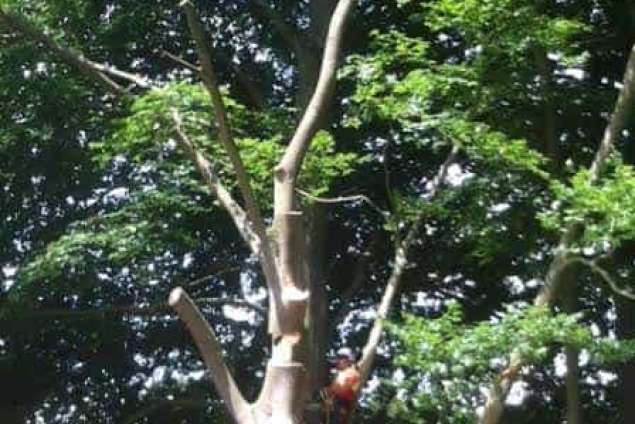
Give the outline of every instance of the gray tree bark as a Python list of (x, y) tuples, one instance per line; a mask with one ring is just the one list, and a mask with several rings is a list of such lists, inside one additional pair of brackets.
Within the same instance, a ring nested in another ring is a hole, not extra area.
[(176, 290), (171, 297), (171, 304), (186, 323), (211, 372), (214, 384), (234, 420), (239, 423), (265, 423), (288, 424), (302, 422), (309, 392), (310, 375), (307, 370), (312, 346), (310, 329), (307, 325), (313, 287), (309, 270), (311, 263), (306, 244), (308, 238), (303, 211), (296, 197), (296, 182), (304, 157), (325, 113), (334, 86), (339, 53), (345, 24), (354, 4), (353, 0), (340, 0), (333, 13), (326, 39), (323, 58), (316, 86), (300, 122), (281, 160), (274, 170), (274, 215), (272, 227), (267, 231), (255, 205), (241, 160), (224, 117), (224, 107), (216, 84), (211, 57), (205, 43), (201, 27), (192, 4), (184, 3), (189, 25), (198, 47), (204, 83), (212, 99), (221, 138), (238, 176), (239, 187), (245, 203), (247, 216), (256, 239), (252, 244), (259, 255), (269, 288), (269, 329), (272, 339), (272, 354), (266, 370), (265, 381), (258, 399), (254, 404), (248, 404), (232, 381), (222, 358), (218, 353), (219, 347), (211, 330), (204, 321), (193, 319), (201, 316), (196, 307), (182, 291)]

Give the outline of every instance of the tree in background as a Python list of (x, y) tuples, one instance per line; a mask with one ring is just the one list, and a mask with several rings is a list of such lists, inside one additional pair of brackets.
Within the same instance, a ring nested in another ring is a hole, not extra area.
[[(175, 5), (169, 2), (5, 2), (1, 13), (4, 127), (1, 136), (7, 218), (3, 243), (5, 281), (3, 305), (2, 372), (16, 389), (5, 414), (16, 422), (26, 415), (47, 422), (137, 422), (170, 419), (214, 419), (198, 397), (175, 398), (175, 393), (198, 394), (197, 354), (189, 349), (162, 300), (171, 289), (170, 303), (188, 326), (229, 415), (239, 422), (292, 422), (305, 414), (310, 397), (326, 383), (326, 353), (343, 338), (362, 347), (359, 366), (365, 383), (377, 361), (380, 375), (394, 372), (385, 357), (397, 348), (390, 342), (377, 358), (384, 322), (393, 306), (428, 317), (413, 335), (396, 333), (417, 382), (463, 381), (463, 400), (443, 395), (419, 408), (417, 419), (473, 421), (483, 404), (482, 422), (499, 422), (511, 384), (522, 375), (549, 405), (533, 422), (557, 421), (559, 400), (548, 393), (566, 385), (570, 412), (580, 408), (576, 353), (584, 347), (602, 358), (626, 359), (629, 349), (596, 340), (565, 315), (550, 316), (543, 307), (565, 307), (558, 287), (599, 278), (620, 295), (630, 297), (628, 241), (632, 238), (632, 170), (615, 151), (627, 127), (632, 83), (628, 71), (605, 137), (600, 135), (630, 48), (617, 33), (630, 24), (617, 2), (594, 8), (584, 2), (561, 3), (448, 1), (376, 3), (325, 0), (308, 2), (225, 2)], [(593, 310), (581, 320), (609, 335), (611, 307), (597, 285), (577, 284), (569, 299), (579, 299)], [(524, 310), (539, 278), (538, 309), (511, 314), (494, 324), (463, 328), (451, 306), (448, 325), (440, 316), (450, 299), (460, 300), (469, 323), (500, 314), (507, 304)], [(563, 343), (567, 347), (569, 377), (563, 386), (545, 363)], [(436, 367), (455, 351), (457, 364), (472, 360), (479, 372), (454, 370), (451, 378)], [(352, 55), (334, 88), (341, 41)], [(218, 319), (235, 318), (212, 330), (195, 303)], [(610, 400), (588, 406), (587, 416), (615, 407)], [(448, 349), (426, 356), (438, 336)], [(473, 388), (493, 380), (488, 399)], [(347, 17), (354, 8), (353, 30), (343, 37)], [(589, 171), (585, 170), (600, 139), (602, 143)], [(371, 421), (374, 410), (363, 408), (359, 416)], [(42, 371), (16, 364), (44, 363)], [(615, 31), (607, 22), (626, 19)], [(593, 393), (611, 390), (599, 383)], [(467, 342), (481, 353), (473, 358)], [(559, 243), (552, 236), (565, 228)]]

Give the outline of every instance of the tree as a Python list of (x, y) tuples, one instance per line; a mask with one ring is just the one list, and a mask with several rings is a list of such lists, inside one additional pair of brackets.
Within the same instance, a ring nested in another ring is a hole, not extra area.
[[(192, 3), (183, 3), (188, 30), (173, 5), (143, 6), (81, 3), (76, 9), (61, 1), (48, 6), (42, 2), (10, 2), (2, 12), (3, 37), (11, 47), (2, 54), (4, 66), (45, 57), (40, 85), (16, 79), (16, 87), (29, 86), (28, 96), (7, 92), (13, 108), (6, 113), (5, 145), (17, 152), (20, 139), (51, 145), (81, 129), (92, 145), (81, 164), (91, 178), (81, 177), (83, 196), (112, 192), (94, 181), (107, 181), (110, 189), (124, 186), (129, 194), (104, 196), (103, 205), (86, 204), (71, 212), (59, 205), (55, 217), (38, 219), (58, 224), (45, 235), (26, 231), (36, 243), (10, 262), (20, 264), (15, 287), (9, 287), (4, 317), (29, 316), (19, 307), (37, 302), (43, 291), (65, 309), (41, 311), (43, 317), (64, 315), (95, 316), (93, 311), (73, 310), (113, 302), (115, 306), (97, 314), (131, 314), (130, 323), (112, 322), (108, 330), (120, 335), (141, 315), (158, 316), (141, 322), (156, 323), (166, 311), (163, 305), (117, 306), (120, 287), (136, 287), (143, 279), (153, 282), (141, 291), (143, 299), (157, 299), (177, 280), (222, 297), (208, 281), (219, 283), (217, 272), (238, 267), (249, 285), (262, 279), (268, 295), (268, 325), (272, 346), (262, 392), (254, 404), (247, 403), (238, 386), (254, 397), (254, 388), (233, 380), (253, 381), (258, 364), (249, 364), (249, 370), (231, 369), (239, 348), (234, 349), (230, 363), (224, 363), (221, 344), (184, 288), (172, 291), (170, 302), (190, 329), (225, 407), (237, 422), (293, 422), (326, 378), (324, 359), (332, 328), (361, 305), (380, 302), (360, 362), (364, 381), (370, 376), (386, 317), (394, 304), (416, 310), (416, 302), (397, 298), (403, 288), (404, 297), (420, 293), (422, 277), (406, 271), (412, 267), (427, 271), (428, 295), (448, 289), (439, 274), (466, 284), (449, 296), (479, 303), (468, 311), (473, 320), (485, 318), (514, 298), (505, 287), (486, 283), (516, 274), (527, 275), (550, 259), (550, 243), (536, 216), (541, 212), (548, 231), (576, 219), (588, 225), (572, 243), (597, 245), (604, 231), (613, 245), (629, 237), (629, 216), (615, 222), (614, 210), (628, 212), (630, 168), (611, 162), (606, 176), (592, 189), (585, 182), (599, 178), (581, 172), (569, 182), (563, 159), (575, 150), (574, 163), (585, 163), (589, 153), (555, 143), (556, 134), (576, 134), (553, 123), (568, 110), (556, 94), (583, 95), (584, 86), (573, 81), (561, 82), (554, 68), (586, 60), (572, 37), (583, 37), (584, 26), (571, 16), (585, 2), (576, 2), (565, 9), (536, 7), (528, 2), (400, 2), (380, 7), (362, 1), (354, 26), (395, 29), (366, 36), (355, 30), (346, 37), (348, 48), (357, 51), (342, 74), (342, 95), (333, 88), (344, 25), (354, 6), (353, 1), (300, 3), (228, 2), (200, 6), (202, 21)], [(62, 124), (65, 114), (49, 123), (34, 105), (49, 104), (70, 91), (79, 108), (74, 125)], [(502, 414), (505, 394), (520, 367), (512, 362), (510, 370), (501, 369), (490, 405), (495, 420)], [(478, 173), (480, 180), (440, 192), (450, 168)], [(38, 204), (65, 204), (68, 188), (42, 199), (18, 189), (8, 189)], [(350, 251), (359, 257), (358, 271), (327, 275), (327, 257), (345, 270)], [(603, 265), (575, 252), (569, 259), (605, 278)], [(245, 28), (236, 39), (219, 37), (217, 27), (229, 21)], [(622, 124), (618, 118), (596, 163), (604, 164)], [(35, 214), (22, 212), (21, 201), (8, 202), (27, 223), (15, 223), (15, 229), (29, 228)], [(328, 191), (349, 186), (369, 194), (326, 198)], [(348, 205), (328, 213), (340, 231), (328, 231), (324, 203)], [(507, 204), (513, 212), (496, 222), (495, 204)], [(153, 341), (171, 347), (174, 338), (155, 330)], [(260, 315), (261, 304), (232, 299)], [(219, 305), (223, 299), (200, 297), (198, 304)], [(190, 71), (202, 78), (205, 90), (192, 83)], [(550, 211), (549, 201), (556, 199), (567, 207)], [(266, 84), (254, 83), (253, 74), (261, 71)], [(28, 237), (14, 235), (5, 241), (23, 243)], [(86, 349), (104, 350), (94, 343), (83, 339)], [(132, 411), (131, 420), (143, 419), (143, 411)], [(509, 234), (508, 227), (535, 229)], [(605, 110), (600, 102), (592, 112), (599, 116)], [(562, 322), (541, 316), (546, 326)], [(491, 22), (500, 24), (493, 42)], [(267, 69), (253, 57), (266, 56)], [(205, 30), (213, 33), (213, 54)], [(31, 176), (33, 168), (12, 171)], [(212, 264), (189, 269), (189, 262)], [(237, 228), (244, 247), (229, 229)], [(346, 101), (329, 102), (334, 93)], [(196, 49), (188, 49), (188, 31)], [(157, 66), (154, 55), (169, 63)], [(620, 104), (629, 104), (627, 89)], [(219, 80), (233, 83), (219, 89)], [(36, 133), (25, 137), (24, 126)], [(60, 21), (69, 29), (60, 34)], [(553, 60), (554, 50), (565, 57)], [(41, 102), (42, 92), (53, 95)], [(603, 322), (598, 312), (592, 322)], [(189, 60), (169, 52), (180, 51)], [(349, 338), (366, 336), (349, 332)]]

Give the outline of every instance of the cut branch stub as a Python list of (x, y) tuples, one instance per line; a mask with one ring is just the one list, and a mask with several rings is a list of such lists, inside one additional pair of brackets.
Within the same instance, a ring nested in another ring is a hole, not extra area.
[(283, 337), (290, 334), (294, 335), (303, 333), (310, 292), (308, 286), (308, 274), (305, 261), (305, 237), (303, 215), (299, 210), (276, 214), (274, 225), (278, 250), (277, 268), (279, 273), (280, 293), (278, 316), (280, 333)]
[(278, 233), (278, 241), (280, 245), (279, 254), (279, 267), (281, 275), (282, 299), (285, 305), (292, 302), (305, 301), (308, 297), (306, 277), (304, 270), (304, 253), (305, 243), (304, 236), (303, 213), (299, 211), (289, 211), (278, 215), (276, 225), (283, 230)]
[(168, 301), (169, 305), (176, 311), (189, 330), (210, 373), (211, 378), (217, 391), (224, 402), (232, 417), (239, 423), (249, 423), (253, 422), (251, 406), (243, 397), (232, 375), (223, 358), (221, 346), (213, 330), (197, 306), (181, 287), (177, 287), (170, 294)]

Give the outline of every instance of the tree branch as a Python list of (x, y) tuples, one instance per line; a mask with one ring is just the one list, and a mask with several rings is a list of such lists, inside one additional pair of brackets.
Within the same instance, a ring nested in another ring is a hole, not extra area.
[(368, 196), (362, 195), (340, 196), (333, 198), (327, 198), (315, 196), (311, 195), (310, 193), (296, 187), (296, 192), (305, 197), (311, 200), (319, 203), (330, 204), (353, 202), (360, 202), (367, 203), (373, 209), (379, 213), (384, 219), (390, 215), (389, 213), (383, 210), (376, 205)]
[(187, 283), (187, 289), (191, 289), (202, 284), (203, 283), (218, 277), (221, 275), (231, 273), (238, 271), (242, 269), (239, 265), (234, 267), (226, 268), (214, 273), (197, 279), (193, 281)]
[[(396, 249), (395, 256), (393, 262), (393, 268), (385, 289), (381, 300), (377, 308), (377, 313), (366, 343), (362, 351), (362, 356), (358, 363), (361, 375), (360, 380), (360, 388), (364, 385), (368, 379), (374, 362), (383, 331), (384, 323), (393, 304), (400, 287), (400, 284), (408, 263), (408, 257), (409, 251), (416, 239), (421, 225), (424, 214), (420, 212), (413, 223), (406, 236)], [(435, 177), (431, 182), (428, 197), (429, 202), (436, 196), (445, 180), (450, 165), (455, 161), (459, 151), (458, 146), (453, 146), (449, 154), (444, 162), (439, 169)]]
[(570, 261), (574, 263), (579, 263), (587, 267), (603, 279), (615, 293), (626, 298), (631, 300), (635, 300), (635, 293), (622, 289), (612, 277), (609, 272), (598, 264), (596, 260), (588, 260), (578, 256), (570, 258)]
[(193, 71), (197, 73), (201, 73), (201, 68), (187, 61), (181, 57), (173, 54), (166, 50), (161, 50), (161, 56), (165, 57), (179, 64), (184, 67)]
[[(635, 95), (635, 44), (631, 50), (623, 78), (623, 87), (619, 95), (609, 122), (590, 168), (589, 182), (594, 183), (600, 178), (609, 157), (625, 125), (627, 117), (631, 111)], [(546, 274), (544, 286), (534, 300), (535, 306), (551, 306), (555, 301), (556, 296), (564, 281), (564, 276), (570, 262), (569, 249), (583, 228), (583, 225), (568, 225), (555, 250), (553, 259)], [(512, 384), (515, 380), (522, 365), (517, 354), (513, 351), (510, 358), (510, 366), (500, 374), (490, 388), (484, 410), (480, 420), (480, 424), (496, 424), (500, 421), (504, 408), (504, 403)]]
[(36, 43), (40, 43), (58, 56), (67, 64), (77, 68), (90, 78), (102, 85), (109, 91), (117, 95), (125, 94), (126, 90), (106, 75), (130, 82), (142, 88), (148, 88), (152, 86), (148, 79), (135, 74), (120, 70), (113, 66), (92, 61), (84, 57), (81, 53), (76, 51), (69, 47), (63, 46), (57, 43), (50, 37), (41, 31), (32, 26), (20, 17), (14, 15), (0, 9), (0, 21), (32, 41)]
[[(230, 60), (226, 60), (229, 64), (235, 74), (239, 84), (243, 86), (244, 90), (251, 101), (255, 106), (261, 109), (265, 108), (267, 105), (267, 101), (261, 89), (249, 77), (241, 68), (233, 64)], [(166, 50), (161, 50), (161, 56), (165, 57), (182, 66), (200, 75), (202, 71), (201, 67), (195, 65), (187, 61), (181, 57), (173, 54)]]
[(263, 264), (263, 269), (269, 285), (275, 284), (275, 264), (266, 233), (266, 228), (252, 191), (247, 173), (232, 135), (222, 97), (218, 87), (216, 75), (213, 64), (211, 55), (206, 43), (205, 36), (200, 20), (194, 7), (189, 0), (185, 0), (181, 4), (184, 9), (189, 27), (196, 44), (202, 71), (201, 75), (203, 83), (209, 94), (212, 102), (220, 139), (229, 157), (236, 175), (238, 186), (244, 201), (246, 211), (256, 238), (252, 243), (258, 242), (261, 246), (256, 250), (260, 251)]
[(177, 141), (183, 146), (198, 170), (204, 182), (210, 189), (212, 193), (218, 200), (231, 217), (236, 227), (244, 240), (249, 246), (254, 254), (260, 256), (262, 244), (260, 239), (253, 229), (251, 224), (245, 212), (237, 202), (233, 198), (227, 189), (223, 185), (215, 171), (213, 166), (196, 148), (185, 133), (183, 129), (183, 123), (176, 109), (172, 109), (172, 118), (175, 124), (175, 133), (177, 137)]
[(175, 288), (170, 295), (168, 303), (178, 314), (188, 328), (211, 375), (212, 380), (217, 391), (234, 419), (240, 423), (252, 421), (252, 412), (251, 405), (244, 399), (223, 358), (221, 346), (217, 339), (213, 330), (196, 305), (182, 288)]
[(291, 141), (277, 167), (277, 173), (284, 172), (288, 178), (295, 179), (302, 164), (303, 158), (314, 136), (318, 129), (320, 118), (324, 113), (336, 82), (336, 75), (338, 60), (345, 28), (345, 23), (355, 3), (353, 0), (340, 0), (333, 14), (328, 33), (318, 80), (315, 90)]

